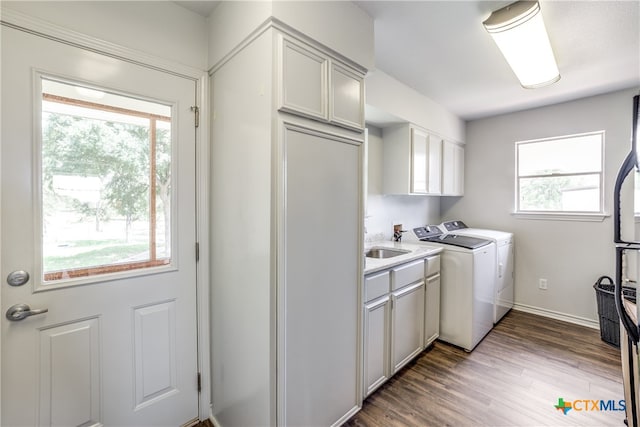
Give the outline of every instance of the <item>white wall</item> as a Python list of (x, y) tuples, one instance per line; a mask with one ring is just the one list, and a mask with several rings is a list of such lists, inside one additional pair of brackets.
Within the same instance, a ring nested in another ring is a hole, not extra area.
[[(592, 286), (600, 275), (614, 275), (613, 221), (610, 216), (602, 222), (587, 222), (518, 219), (511, 215), (514, 208), (515, 141), (605, 130), (605, 210), (612, 213), (612, 193), (617, 171), (629, 149), (633, 96), (638, 89), (616, 92), (542, 108), (473, 121), (467, 123), (467, 139), (465, 155), (465, 196), (459, 199), (443, 199), (441, 206), (442, 220), (462, 219), (471, 227), (499, 229), (515, 232), (516, 250), (515, 300), (524, 309), (540, 310), (550, 315), (567, 316), (568, 320), (581, 321), (596, 325), (597, 313), (595, 292)], [(538, 278), (548, 279), (548, 290), (538, 290)]]
[(222, 1), (213, 11), (208, 18), (208, 70), (216, 65), (227, 55), (238, 46), (255, 30), (272, 15), (272, 3), (269, 1)]
[(209, 16), (209, 68), (213, 67), (257, 28), (272, 16), (367, 69), (374, 68), (373, 20), (368, 14), (351, 2), (345, 1), (330, 2), (319, 1), (222, 1)]
[(202, 70), (206, 70), (207, 58), (207, 24), (205, 18), (168, 1), (2, 1), (2, 8), (8, 8), (41, 19), (68, 29), (112, 43)]
[(406, 122), (410, 122), (434, 132), (447, 139), (465, 143), (465, 122), (452, 113), (433, 101), (380, 70), (375, 70), (367, 75), (366, 82), (366, 104), (389, 114)]
[(364, 11), (350, 1), (274, 1), (274, 16), (320, 43), (334, 50), (354, 62), (368, 69), (374, 68), (374, 23), (372, 18)]
[[(272, 32), (268, 31), (236, 55), (211, 77), (212, 102), (211, 183), (211, 292), (210, 297), (211, 319), (212, 414), (220, 425), (263, 425), (276, 418), (272, 405), (274, 386), (271, 380), (275, 366), (272, 351), (273, 339), (270, 301), (272, 289), (269, 279), (272, 266), (271, 241), (271, 165), (267, 160), (271, 155), (271, 114), (272, 97), (262, 89), (269, 86), (272, 78), (271, 65)], [(244, 159), (243, 167), (237, 167), (238, 163), (228, 159)], [(248, 239), (238, 239), (239, 233), (248, 236)], [(252, 212), (252, 220), (247, 219), (246, 212)]]
[(373, 241), (378, 240), (381, 233), (384, 240), (391, 240), (393, 233), (393, 223), (401, 223), (404, 229), (410, 232), (413, 228), (429, 224), (439, 223), (440, 197), (434, 196), (404, 195), (384, 195), (382, 191), (383, 185), (383, 149), (382, 130), (368, 124), (367, 157), (368, 168), (367, 173), (367, 199), (365, 225), (366, 229), (365, 240)]
[(368, 139), (367, 148), (368, 175), (367, 180), (367, 209), (365, 221), (366, 232), (365, 241), (374, 241), (381, 236), (386, 240), (392, 240), (393, 223), (401, 223), (409, 233), (415, 227), (440, 223), (440, 205), (443, 198), (436, 196), (404, 195), (383, 195), (383, 151), (382, 130), (377, 126), (391, 125), (403, 122), (410, 122), (427, 129), (449, 139), (461, 142), (465, 142), (465, 122), (438, 104), (380, 70), (375, 70), (366, 76), (366, 95), (367, 111), (376, 115), (367, 116)]

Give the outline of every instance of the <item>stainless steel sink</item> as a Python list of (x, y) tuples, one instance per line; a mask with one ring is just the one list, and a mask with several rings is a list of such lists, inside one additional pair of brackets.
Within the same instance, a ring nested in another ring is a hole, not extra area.
[(388, 258), (394, 257), (406, 254), (412, 251), (405, 250), (386, 248), (370, 248), (365, 254), (366, 257), (383, 259)]

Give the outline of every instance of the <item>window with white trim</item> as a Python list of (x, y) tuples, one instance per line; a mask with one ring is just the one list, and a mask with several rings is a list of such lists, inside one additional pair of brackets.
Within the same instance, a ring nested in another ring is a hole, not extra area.
[(535, 140), (516, 142), (516, 213), (583, 214), (604, 214), (603, 180), (604, 150), (604, 131)]
[(42, 78), (42, 137), (41, 141), (42, 251), (43, 278), (46, 284), (64, 280), (164, 266), (171, 264), (171, 146), (171, 107), (155, 102), (85, 87), (79, 84)]

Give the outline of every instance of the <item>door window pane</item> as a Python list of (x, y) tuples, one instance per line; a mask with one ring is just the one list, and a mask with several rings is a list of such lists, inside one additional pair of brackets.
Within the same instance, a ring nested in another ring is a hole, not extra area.
[(42, 212), (42, 261), (45, 282), (166, 265), (171, 262), (171, 110), (169, 106), (73, 84), (42, 78), (42, 150), (41, 154)]

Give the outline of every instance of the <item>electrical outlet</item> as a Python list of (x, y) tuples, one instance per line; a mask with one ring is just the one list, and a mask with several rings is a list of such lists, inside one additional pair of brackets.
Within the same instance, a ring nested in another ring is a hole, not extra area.
[(540, 280), (539, 278), (539, 289), (543, 290), (547, 290), (547, 279), (545, 279), (541, 278)]

